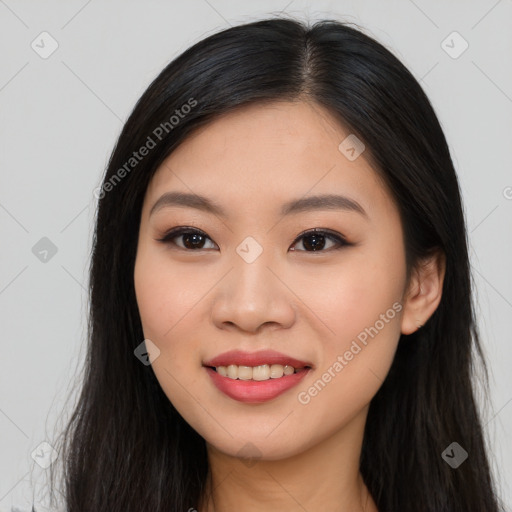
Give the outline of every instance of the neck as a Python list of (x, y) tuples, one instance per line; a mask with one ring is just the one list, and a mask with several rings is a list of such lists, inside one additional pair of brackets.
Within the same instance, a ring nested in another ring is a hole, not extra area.
[(208, 457), (210, 470), (205, 492), (199, 508), (199, 512), (222, 512), (238, 509), (247, 512), (255, 512), (263, 510), (277, 510), (318, 512), (328, 510), (335, 512), (378, 512), (359, 471), (359, 461), (367, 408), (340, 431), (320, 443), (287, 458), (278, 460), (243, 460), (221, 452), (211, 445), (207, 443)]

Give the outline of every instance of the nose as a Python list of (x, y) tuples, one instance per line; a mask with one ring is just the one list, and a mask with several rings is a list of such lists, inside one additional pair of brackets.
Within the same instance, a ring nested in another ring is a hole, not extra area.
[(294, 303), (295, 294), (291, 291), (287, 281), (283, 265), (279, 266), (272, 259), (271, 250), (264, 251), (254, 261), (248, 262), (236, 252), (230, 262), (232, 266), (231, 270), (219, 283), (215, 288), (215, 294), (212, 306), (212, 320), (217, 327), (223, 329), (238, 329), (245, 332), (256, 333), (266, 324), (275, 328), (289, 328), (296, 319), (296, 309)]

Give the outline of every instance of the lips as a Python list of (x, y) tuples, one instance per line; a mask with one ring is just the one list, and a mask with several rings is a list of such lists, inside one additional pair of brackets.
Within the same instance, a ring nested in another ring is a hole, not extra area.
[[(304, 361), (270, 350), (261, 351), (252, 353), (235, 350), (220, 355), (203, 363), (206, 371), (214, 385), (224, 394), (234, 400), (245, 403), (260, 404), (274, 399), (299, 384), (313, 369), (313, 365), (309, 362)], [(284, 367), (294, 367), (295, 373), (285, 374), (280, 377), (266, 380), (242, 380), (221, 375), (215, 370), (220, 367), (228, 367), (232, 365), (239, 367), (256, 367), (266, 365), (280, 365)]]
[(268, 365), (277, 364), (284, 366), (288, 365), (297, 368), (313, 368), (312, 363), (300, 360), (278, 352), (270, 350), (265, 350), (251, 353), (238, 350), (233, 350), (219, 355), (203, 363), (205, 367), (215, 367), (232, 365), (253, 367), (268, 364)]

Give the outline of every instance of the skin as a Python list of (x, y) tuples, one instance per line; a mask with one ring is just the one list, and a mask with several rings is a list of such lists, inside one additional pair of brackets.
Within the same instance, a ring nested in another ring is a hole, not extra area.
[[(193, 133), (166, 159), (149, 184), (143, 206), (134, 276), (136, 293), (145, 338), (151, 340), (161, 352), (151, 364), (161, 387), (185, 420), (206, 440), (214, 500), (204, 498), (199, 512), (238, 510), (338, 511), (377, 510), (359, 472), (359, 460), (369, 403), (381, 385), (391, 365), (401, 333), (410, 334), (427, 321), (440, 302), (445, 265), (440, 255), (432, 256), (407, 281), (402, 227), (397, 207), (364, 152), (352, 162), (337, 147), (350, 133), (319, 104), (298, 101), (252, 105), (224, 115)], [(269, 402), (248, 405), (227, 397), (216, 388), (201, 363), (225, 351), (239, 349), (251, 352), (270, 348), (313, 364), (313, 369), (301, 383)], [(297, 400), (347, 351), (363, 330), (374, 325), (395, 303), (401, 308), (364, 346), (308, 403)], [(283, 202), (324, 192), (342, 194), (360, 203), (367, 216), (354, 211), (321, 209), (282, 216), (279, 211)], [(191, 192), (207, 196), (227, 210), (228, 218), (181, 206), (164, 207), (149, 216), (150, 208), (163, 193), (171, 191)], [(182, 235), (167, 243), (157, 241), (176, 225), (193, 227), (206, 233), (203, 249), (185, 249)], [(321, 227), (344, 235), (350, 245), (341, 246), (327, 238), (322, 249), (311, 251), (311, 238), (297, 238), (303, 231)], [(249, 264), (235, 250), (248, 235), (254, 238), (264, 251)]]

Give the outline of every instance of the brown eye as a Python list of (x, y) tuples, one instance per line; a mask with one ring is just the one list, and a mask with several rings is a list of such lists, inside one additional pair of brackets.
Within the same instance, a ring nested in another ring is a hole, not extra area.
[[(197, 250), (208, 249), (205, 245), (206, 241), (211, 239), (203, 232), (192, 228), (182, 227), (173, 229), (162, 238), (158, 240), (163, 243), (167, 243), (175, 245), (180, 248), (186, 250)], [(183, 239), (181, 244), (174, 242), (175, 239)]]
[[(302, 240), (302, 244), (305, 249), (300, 251), (307, 252), (327, 252), (332, 249), (337, 249), (348, 244), (344, 238), (344, 237), (339, 234), (324, 230), (318, 230), (314, 229), (304, 233), (297, 238), (294, 245), (298, 243), (298, 241)], [(334, 243), (334, 247), (328, 243)], [(327, 246), (327, 250), (323, 249)], [(290, 249), (295, 251), (298, 249)]]

